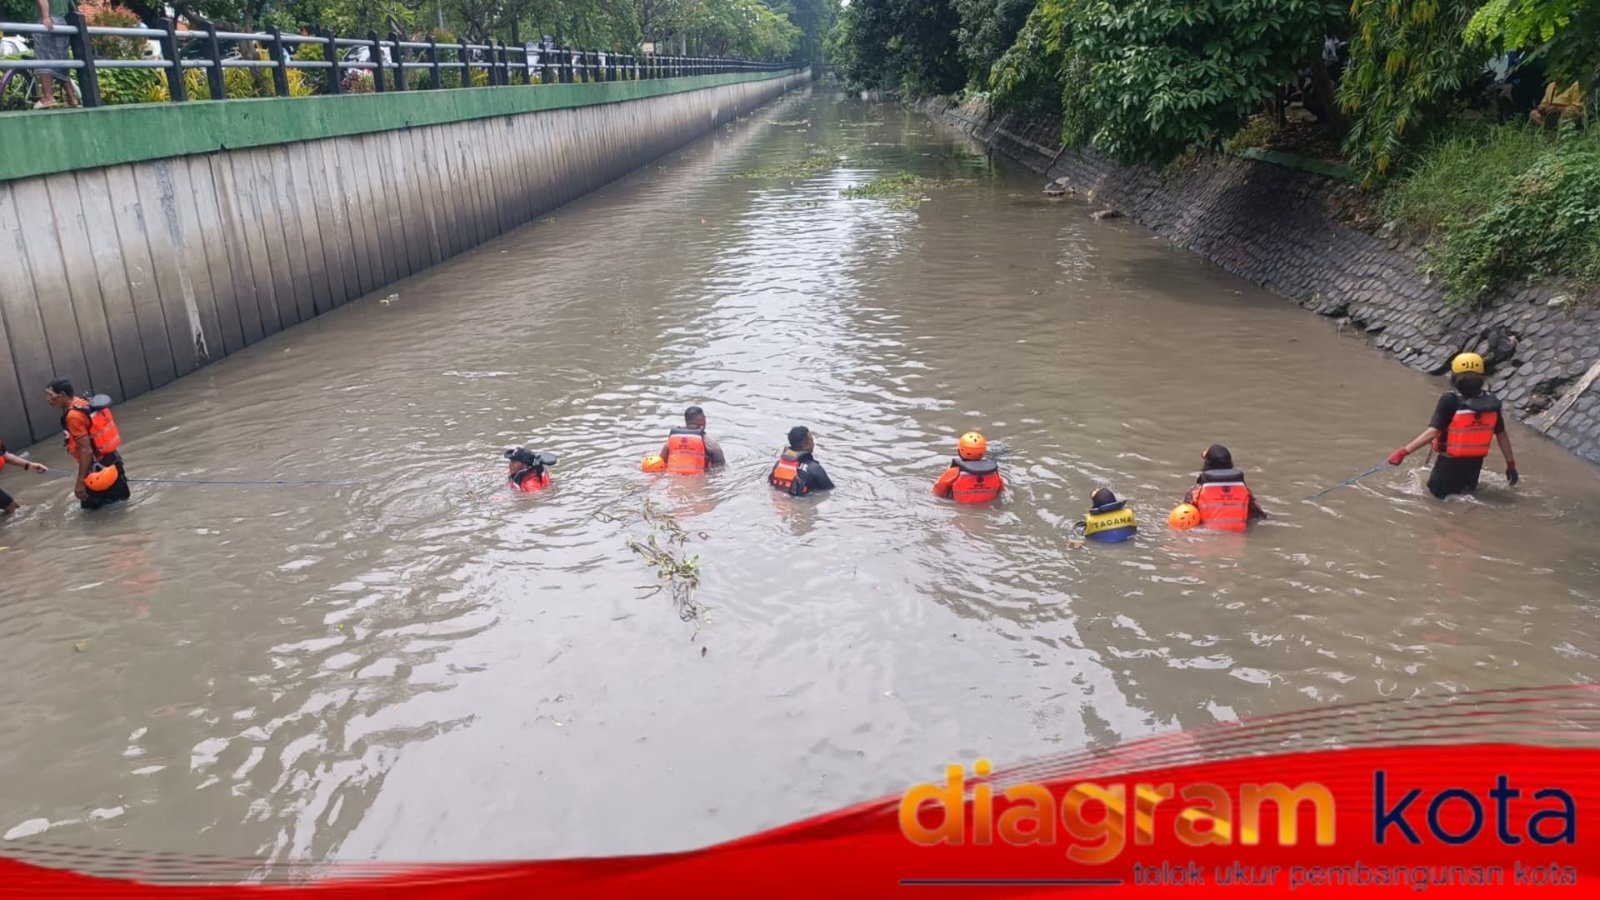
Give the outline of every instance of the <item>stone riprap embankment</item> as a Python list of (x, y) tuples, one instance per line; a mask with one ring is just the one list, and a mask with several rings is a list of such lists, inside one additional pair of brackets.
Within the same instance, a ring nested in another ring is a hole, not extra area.
[(1511, 414), (1583, 458), (1600, 461), (1600, 307), (1553, 285), (1533, 285), (1499, 298), (1485, 310), (1469, 311), (1448, 305), (1441, 287), (1426, 275), (1422, 250), (1339, 223), (1339, 197), (1351, 187), (1326, 176), (1266, 162), (1209, 154), (1173, 172), (1122, 166), (1094, 155), (1060, 150), (1059, 122), (1048, 116), (1026, 117), (992, 113), (983, 103), (933, 99), (920, 102), (921, 111), (959, 127), (996, 152), (1065, 185), (1097, 206), (1108, 206), (1229, 271), (1323, 315), (1343, 319), (1368, 334), (1376, 345), (1411, 367), (1437, 374), (1447, 371), (1451, 356), (1464, 349), (1478, 350), (1491, 363), (1491, 385)]

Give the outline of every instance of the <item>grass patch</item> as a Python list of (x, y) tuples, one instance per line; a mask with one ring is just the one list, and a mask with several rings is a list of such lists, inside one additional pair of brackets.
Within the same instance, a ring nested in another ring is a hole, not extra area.
[(1269, 117), (1257, 115), (1253, 117), (1224, 143), (1224, 150), (1230, 153), (1236, 153), (1243, 149), (1252, 148), (1263, 149), (1271, 147), (1277, 126)]
[(732, 177), (740, 179), (779, 180), (801, 180), (823, 174), (838, 168), (842, 163), (839, 153), (833, 149), (813, 153), (803, 158), (771, 166), (745, 170)]
[(1433, 143), (1385, 192), (1380, 201), (1383, 214), (1405, 236), (1426, 242), (1433, 272), (1440, 277), (1454, 303), (1478, 307), (1521, 278), (1562, 278), (1574, 280), (1583, 291), (1600, 285), (1600, 128), (1567, 128), (1559, 135), (1516, 124), (1499, 126), (1479, 125), (1460, 129)]
[(907, 208), (914, 207), (925, 199), (927, 190), (969, 182), (965, 179), (929, 179), (907, 171), (883, 176), (865, 184), (851, 186), (843, 190), (841, 196), (846, 199), (886, 201), (896, 208)]

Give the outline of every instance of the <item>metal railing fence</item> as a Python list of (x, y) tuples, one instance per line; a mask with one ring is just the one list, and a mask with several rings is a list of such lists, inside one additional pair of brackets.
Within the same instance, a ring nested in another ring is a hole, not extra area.
[[(179, 30), (173, 20), (161, 19), (156, 28), (90, 27), (75, 9), (54, 31), (67, 37), (74, 57), (68, 60), (0, 59), (0, 70), (68, 70), (76, 75), (84, 107), (103, 105), (97, 71), (108, 69), (151, 69), (165, 72), (168, 98), (175, 103), (189, 100), (185, 73), (191, 69), (204, 71), (211, 99), (226, 99), (225, 71), (229, 69), (269, 69), (275, 96), (291, 97), (289, 71), (299, 69), (329, 73), (317, 92), (331, 94), (351, 92), (348, 73), (371, 79), (372, 92), (475, 87), (475, 72), (486, 72), (487, 86), (590, 83), (789, 69), (792, 63), (732, 58), (615, 53), (539, 45), (509, 46), (502, 41), (481, 44), (410, 40), (397, 32), (384, 39), (372, 31), (363, 38), (340, 37), (333, 34), (286, 34), (275, 28), (255, 33), (222, 31), (208, 21), (200, 30)], [(96, 58), (91, 40), (97, 36), (152, 41), (160, 47), (160, 58)], [(0, 23), (0, 33), (31, 35), (47, 33), (40, 23)], [(267, 59), (246, 59), (231, 55), (239, 42), (253, 42), (264, 49)], [(321, 59), (297, 59), (297, 51), (309, 44), (322, 49)], [(460, 85), (446, 85), (445, 72), (460, 73)], [(426, 72), (421, 85), (412, 85), (407, 73)], [(199, 53), (185, 58), (183, 51), (197, 46)]]

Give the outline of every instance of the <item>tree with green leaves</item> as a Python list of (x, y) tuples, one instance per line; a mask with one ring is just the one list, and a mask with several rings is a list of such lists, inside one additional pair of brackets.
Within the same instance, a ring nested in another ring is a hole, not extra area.
[(1478, 7), (1474, 2), (1451, 3), (1438, 0), (1355, 0), (1350, 12), (1353, 22), (1349, 64), (1340, 83), (1338, 100), (1350, 120), (1344, 151), (1369, 184), (1391, 173), (1410, 150), (1442, 119), (1465, 87), (1482, 71), (1489, 56), (1487, 49), (1467, 43), (1461, 35)]
[(959, 54), (958, 41), (960, 18), (951, 0), (854, 0), (842, 10), (832, 41), (830, 59), (847, 81), (859, 87), (901, 89), (913, 95), (930, 95), (954, 92), (966, 83), (966, 71)]
[(955, 0), (955, 7), (961, 24), (957, 36), (961, 57), (967, 66), (969, 82), (975, 85), (981, 85), (988, 81), (991, 69), (1014, 42), (1036, 4), (1036, 0)]
[(1465, 29), (1465, 37), (1472, 44), (1486, 46), (1499, 52), (1530, 51), (1543, 57), (1551, 78), (1563, 85), (1578, 82), (1587, 93), (1593, 93), (1600, 75), (1600, 0), (1490, 0), (1472, 16)]
[(1019, 90), (1037, 97), (1043, 76), (1031, 58), (1043, 54), (1060, 90), (1064, 141), (1068, 146), (1092, 148), (1124, 162), (1164, 163), (1195, 147), (1216, 147), (1275, 95), (1276, 89), (1319, 58), (1326, 36), (1338, 28), (1344, 10), (1340, 0), (1040, 0), (1013, 48), (995, 69), (995, 84), (1003, 102), (1016, 100)]

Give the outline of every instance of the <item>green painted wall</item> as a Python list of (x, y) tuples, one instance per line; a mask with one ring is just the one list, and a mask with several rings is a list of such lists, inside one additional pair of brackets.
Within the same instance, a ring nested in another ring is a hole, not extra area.
[(0, 181), (229, 149), (255, 147), (550, 110), (620, 102), (792, 75), (797, 69), (604, 83), (494, 87), (373, 94), (130, 105), (44, 113), (29, 111), (0, 114)]

